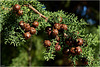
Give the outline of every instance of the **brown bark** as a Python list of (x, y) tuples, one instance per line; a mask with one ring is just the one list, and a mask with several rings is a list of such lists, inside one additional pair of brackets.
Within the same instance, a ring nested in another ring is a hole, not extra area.
[(31, 38), (28, 50), (28, 67), (31, 67), (32, 65), (32, 58), (31, 54), (32, 46), (32, 40)]

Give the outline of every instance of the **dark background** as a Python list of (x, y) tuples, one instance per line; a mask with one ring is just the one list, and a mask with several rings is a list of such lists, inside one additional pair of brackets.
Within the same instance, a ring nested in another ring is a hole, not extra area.
[[(46, 10), (54, 12), (55, 11), (62, 10), (69, 13), (75, 13), (76, 17), (77, 15), (79, 19), (83, 18), (87, 21), (88, 19), (92, 19), (93, 20), (88, 22), (89, 23), (93, 23), (90, 25), (99, 25), (99, 1), (88, 1), (84, 0), (76, 1), (68, 0), (70, 1), (40, 1), (41, 3), (45, 5), (46, 9)], [(85, 12), (84, 10), (84, 5), (87, 9)], [(83, 15), (85, 16), (80, 15), (83, 13), (86, 12), (87, 13)], [(86, 18), (86, 15), (88, 15), (88, 18)], [(80, 7), (80, 11), (79, 8), (78, 7)], [(79, 12), (76, 11), (79, 10)], [(95, 22), (96, 23), (93, 22), (94, 20)], [(84, 12), (82, 12), (83, 10)]]

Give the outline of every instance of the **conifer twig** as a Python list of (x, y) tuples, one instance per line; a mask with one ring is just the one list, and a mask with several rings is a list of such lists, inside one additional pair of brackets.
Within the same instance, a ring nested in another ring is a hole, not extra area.
[(8, 8), (2, 7), (3, 10), (7, 10), (11, 11), (12, 9), (13, 8)]
[(22, 6), (27, 6), (28, 7), (38, 14), (40, 15), (40, 17), (44, 18), (47, 23), (48, 18), (46, 17), (33, 7), (30, 5), (24, 5)]
[[(28, 7), (38, 14), (40, 15), (40, 17), (44, 18), (47, 23), (48, 18), (46, 17), (33, 7), (32, 6), (28, 4), (29, 5), (24, 5), (22, 6), (27, 6)], [(11, 8), (6, 8), (2, 7), (2, 9), (11, 11), (13, 9)]]

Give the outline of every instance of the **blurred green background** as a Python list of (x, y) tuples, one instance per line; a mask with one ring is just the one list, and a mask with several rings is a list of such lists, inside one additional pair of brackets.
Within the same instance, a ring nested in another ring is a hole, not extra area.
[[(37, 36), (34, 35), (34, 36), (29, 39), (27, 43), (23, 44), (22, 42), (22, 45), (18, 47), (14, 47), (13, 45), (8, 45), (10, 44), (6, 45), (2, 44), (1, 47), (2, 47), (1, 50), (1, 65), (12, 66), (27, 66), (28, 56), (27, 49), (28, 51), (28, 43), (29, 45), (31, 40), (32, 42), (32, 49), (31, 53), (32, 57), (32, 65), (35, 66), (44, 66), (59, 65), (63, 65), (63, 56), (59, 55), (59, 53), (57, 53), (57, 57), (56, 55), (55, 60), (49, 60), (48, 62), (44, 60), (43, 54), (43, 50), (45, 50), (45, 48), (43, 46), (43, 41), (45, 38), (44, 34), (46, 33), (42, 33), (41, 35)], [(47, 9), (46, 10), (54, 12), (55, 11), (62, 10), (69, 13), (75, 13), (76, 17), (77, 15), (79, 19), (83, 18), (89, 25), (88, 25), (86, 30), (87, 30), (86, 32), (88, 33), (99, 34), (99, 18), (100, 14), (99, 9), (99, 1), (73, 1), (70, 0), (66, 1), (39, 1), (46, 6), (42, 7)]]

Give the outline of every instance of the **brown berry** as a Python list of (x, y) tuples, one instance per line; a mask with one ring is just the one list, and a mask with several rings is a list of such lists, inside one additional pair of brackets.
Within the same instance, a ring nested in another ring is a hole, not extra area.
[(50, 47), (51, 46), (51, 42), (49, 40), (45, 40), (44, 43), (45, 48), (46, 47)]
[(23, 29), (24, 27), (24, 30), (27, 23), (24, 23)]
[(36, 21), (34, 21), (33, 25), (34, 27), (38, 27), (39, 23)]
[(20, 21), (19, 24), (21, 27), (21, 28), (25, 28), (24, 27), (25, 22), (24, 21)]
[(30, 38), (31, 36), (32, 35), (28, 32), (24, 33), (24, 36), (26, 40)]
[(56, 29), (54, 29), (52, 33), (53, 37), (54, 36), (58, 35), (58, 30)]
[(80, 48), (79, 46), (75, 48), (75, 50), (76, 54), (80, 54), (82, 51), (81, 46)]
[(31, 26), (30, 31), (31, 34), (35, 34), (36, 32), (36, 30), (33, 26), (32, 28)]
[(55, 45), (55, 47), (56, 51), (60, 51), (61, 50), (61, 46), (59, 45)]
[(25, 31), (30, 31), (30, 26), (27, 22), (27, 24), (25, 24)]
[(54, 23), (54, 28), (58, 30), (60, 30), (60, 25), (61, 24), (57, 23), (55, 25)]
[(60, 41), (60, 37), (58, 36), (56, 36), (56, 40), (59, 41)]
[(13, 8), (15, 11), (19, 11), (21, 7), (19, 6), (21, 5), (15, 4), (13, 7)]
[(19, 10), (18, 13), (19, 16), (23, 15), (23, 10)]
[(67, 30), (67, 25), (66, 24), (62, 24), (61, 27), (62, 30)]
[(70, 50), (70, 52), (74, 54), (75, 52), (75, 48), (73, 46)]
[(83, 44), (83, 40), (84, 39), (80, 38), (78, 39), (77, 40), (77, 45), (80, 46)]

